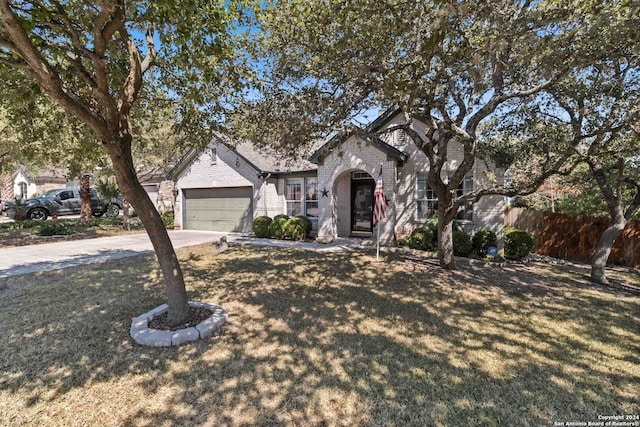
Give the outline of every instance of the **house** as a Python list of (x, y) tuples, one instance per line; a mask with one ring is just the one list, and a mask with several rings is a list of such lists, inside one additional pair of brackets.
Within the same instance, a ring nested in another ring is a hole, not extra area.
[(26, 199), (38, 194), (41, 194), (49, 190), (69, 186), (67, 178), (68, 170), (66, 169), (54, 167), (44, 167), (36, 173), (29, 172), (24, 166), (20, 165), (13, 175), (13, 198), (17, 198)]
[[(260, 151), (249, 142), (243, 142), (231, 148), (221, 140), (214, 141), (204, 151), (188, 153), (171, 173), (176, 183), (177, 197), (175, 211), (176, 227), (187, 229), (200, 229), (249, 233), (253, 218), (262, 215), (273, 216), (283, 213), (290, 215), (304, 214), (311, 219), (319, 239), (353, 236), (372, 237), (374, 231), (372, 210), (375, 182), (381, 170), (387, 202), (386, 218), (380, 222), (380, 239), (382, 244), (391, 245), (416, 227), (425, 223), (435, 212), (437, 201), (427, 183), (428, 159), (401, 130), (386, 133), (384, 138), (369, 137), (354, 133), (336, 135), (317, 149), (307, 162), (289, 165), (278, 159), (277, 153)], [(458, 218), (468, 232), (481, 228), (490, 228), (501, 238), (503, 225), (503, 200), (501, 196), (487, 196), (462, 208)], [(482, 161), (477, 161), (458, 191), (467, 192), (491, 177), (502, 179), (502, 171)], [(398, 111), (391, 111), (382, 115), (369, 126), (373, 131), (392, 127), (402, 119)], [(448, 167), (453, 170), (463, 158), (462, 145), (450, 144), (448, 156)], [(416, 121), (415, 127), (424, 133), (424, 125)]]

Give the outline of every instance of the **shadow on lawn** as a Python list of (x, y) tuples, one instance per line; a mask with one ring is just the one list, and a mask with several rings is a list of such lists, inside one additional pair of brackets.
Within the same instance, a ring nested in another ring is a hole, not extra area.
[[(33, 389), (31, 405), (45, 398), (55, 402), (75, 388), (132, 376), (151, 400), (171, 383), (172, 393), (159, 404), (142, 405), (118, 421), (124, 425), (155, 424), (302, 425), (369, 424), (374, 425), (535, 425), (574, 420), (597, 420), (597, 414), (638, 413), (640, 318), (638, 300), (588, 285), (572, 286), (524, 266), (508, 269), (467, 267), (448, 273), (429, 263), (387, 255), (381, 263), (364, 253), (323, 254), (268, 248), (234, 250), (210, 258), (206, 250), (187, 258), (184, 268), (193, 299), (220, 303), (232, 313), (227, 326), (214, 338), (170, 350), (133, 346), (127, 334), (130, 319), (164, 300), (151, 257), (139, 257), (109, 275), (85, 269), (84, 288), (71, 287), (66, 295), (54, 294), (55, 285), (41, 290), (52, 294), (49, 305), (35, 308), (28, 321), (12, 323), (8, 330), (9, 346), (0, 350), (3, 374), (0, 390)], [(39, 276), (44, 281), (64, 280), (53, 272)], [(75, 352), (60, 344), (75, 339)], [(3, 313), (9, 301), (0, 300)], [(24, 310), (24, 302), (13, 301)]]

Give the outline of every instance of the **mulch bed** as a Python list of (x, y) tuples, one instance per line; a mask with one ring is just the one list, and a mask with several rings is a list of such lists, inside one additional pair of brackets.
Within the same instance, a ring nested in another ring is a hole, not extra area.
[(199, 307), (189, 307), (189, 317), (187, 321), (181, 325), (171, 326), (166, 323), (168, 312), (154, 318), (148, 323), (148, 327), (152, 329), (168, 331), (175, 331), (197, 326), (200, 323), (213, 315), (213, 312), (205, 308)]

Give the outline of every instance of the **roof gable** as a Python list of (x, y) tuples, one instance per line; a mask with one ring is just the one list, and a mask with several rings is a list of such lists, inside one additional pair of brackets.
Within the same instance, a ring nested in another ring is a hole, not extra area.
[[(316, 165), (306, 160), (294, 161), (284, 159), (273, 150), (266, 148), (261, 148), (249, 141), (233, 141), (228, 137), (224, 135), (218, 135), (208, 147), (219, 145), (223, 145), (235, 153), (245, 162), (257, 172), (261, 174), (276, 174), (311, 171), (317, 169)], [(206, 148), (202, 150), (191, 149), (185, 155), (167, 175), (167, 178), (174, 179), (178, 176), (193, 162), (197, 159)]]

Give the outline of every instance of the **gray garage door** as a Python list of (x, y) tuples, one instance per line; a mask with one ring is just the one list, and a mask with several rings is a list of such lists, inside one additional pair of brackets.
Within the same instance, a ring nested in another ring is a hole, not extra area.
[(236, 232), (250, 232), (252, 228), (252, 187), (233, 187), (228, 188), (194, 189), (184, 190), (185, 202), (185, 229)]

